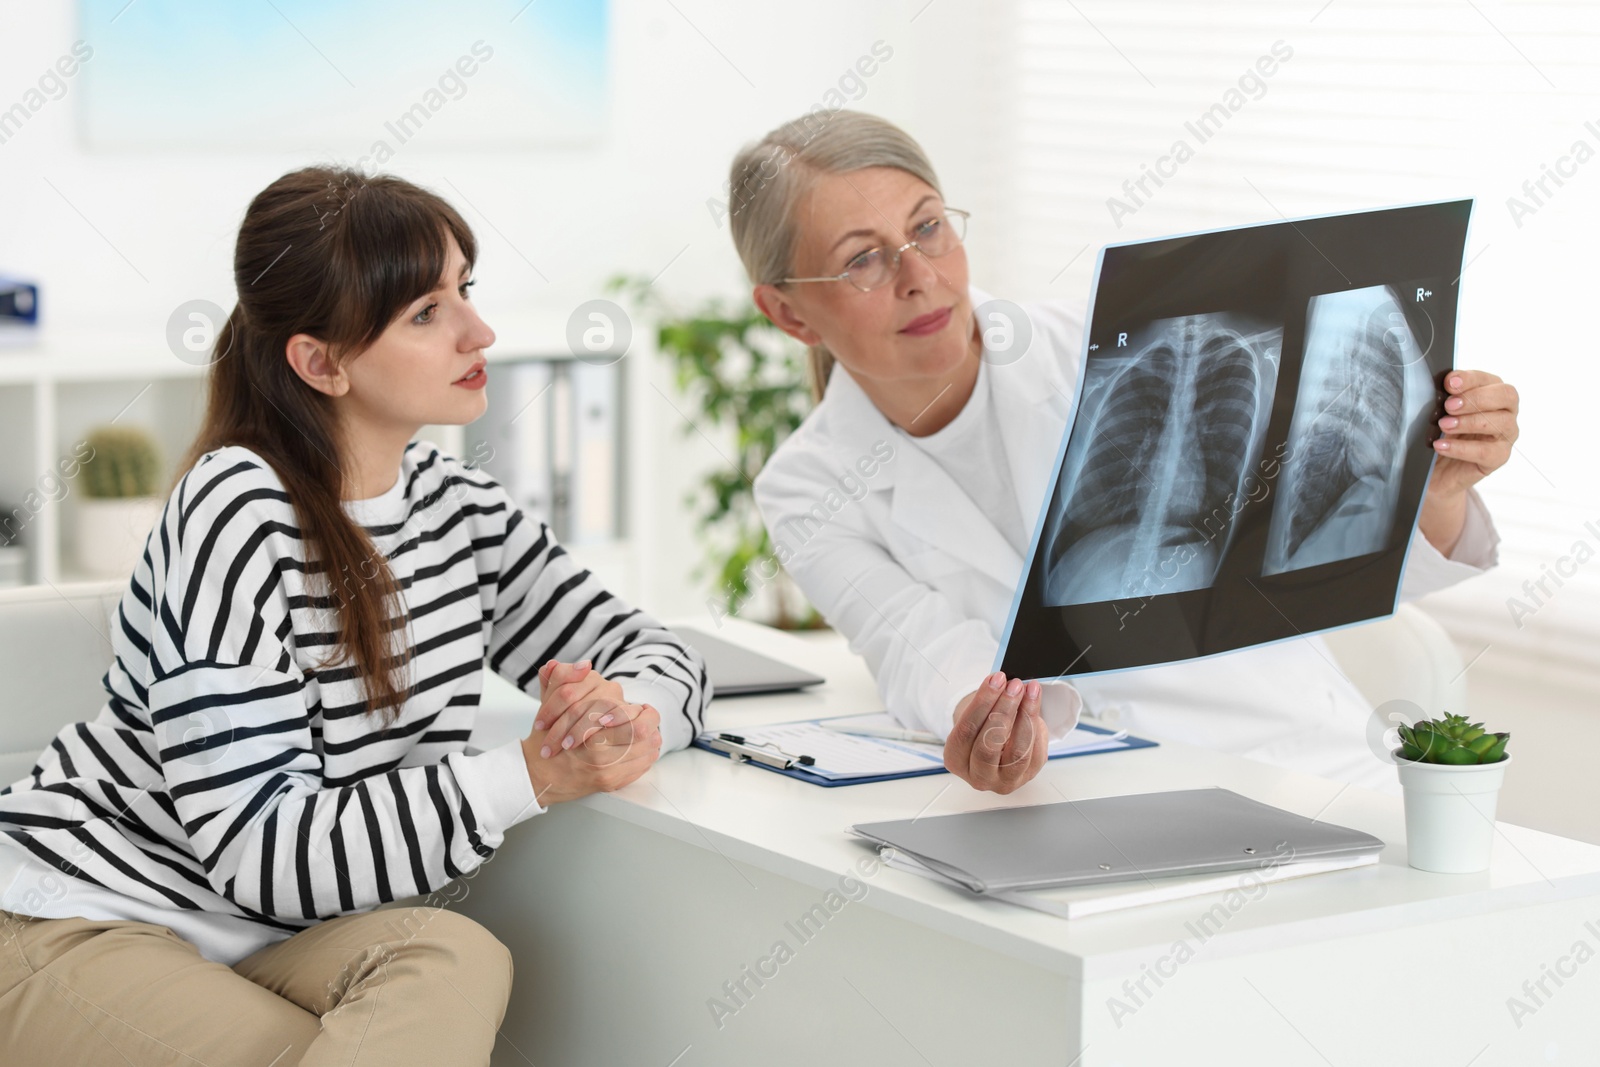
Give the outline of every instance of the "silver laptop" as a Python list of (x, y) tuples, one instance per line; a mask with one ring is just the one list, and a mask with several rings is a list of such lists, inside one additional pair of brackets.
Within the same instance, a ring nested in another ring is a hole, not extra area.
[(689, 627), (674, 627), (674, 632), (703, 654), (715, 697), (750, 695), (797, 690), (823, 683), (826, 679), (816, 674), (749, 650), (736, 644)]
[(1158, 876), (1232, 871), (1300, 861), (1377, 853), (1385, 842), (1369, 834), (1285, 811), (1222, 788), (1197, 789), (1106, 797), (1065, 803), (990, 809), (958, 814), (855, 825), (853, 832), (873, 842), (906, 853), (924, 866), (978, 893), (1136, 880)]

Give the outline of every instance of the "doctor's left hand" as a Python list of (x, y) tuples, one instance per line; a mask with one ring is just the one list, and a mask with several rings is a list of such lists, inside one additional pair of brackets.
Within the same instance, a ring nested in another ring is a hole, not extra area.
[(1516, 388), (1487, 371), (1453, 370), (1446, 373), (1445, 386), (1448, 394), (1439, 424), (1442, 436), (1433, 443), (1440, 460), (1435, 465), (1428, 487), (1428, 494), (1462, 492), (1507, 462), (1519, 433), (1518, 421), (1519, 397)]
[(1519, 397), (1516, 388), (1487, 371), (1451, 370), (1445, 375), (1445, 413), (1437, 423), (1442, 435), (1432, 444), (1439, 457), (1432, 470), (1419, 517), (1419, 527), (1431, 543), (1447, 556), (1458, 540), (1465, 522), (1467, 490), (1508, 461), (1518, 434)]
[(944, 747), (944, 761), (947, 769), (978, 789), (1008, 794), (1035, 777), (1047, 759), (1049, 735), (1041, 712), (1041, 684), (1006, 678), (1000, 671), (987, 677), (977, 690), (965, 697), (957, 707), (954, 724)]

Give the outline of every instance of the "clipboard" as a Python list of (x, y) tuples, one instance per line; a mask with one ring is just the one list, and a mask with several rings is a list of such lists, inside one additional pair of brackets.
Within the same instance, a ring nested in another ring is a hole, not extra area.
[[(780, 766), (757, 760), (749, 760), (750, 765), (823, 787), (838, 787), (949, 773), (942, 764), (930, 763), (927, 768), (891, 773), (843, 778), (831, 778), (809, 771), (799, 765)], [(1157, 742), (1131, 735), (1122, 736), (1123, 747), (1114, 750), (1070, 751), (1049, 756), (1050, 760), (1133, 750), (1158, 746)], [(731, 759), (734, 753), (712, 747), (711, 739), (701, 733), (692, 740), (692, 746)], [(1080, 722), (1076, 729), (1111, 737), (1115, 732), (1108, 729)], [(822, 723), (826, 719), (804, 720), (808, 723)]]

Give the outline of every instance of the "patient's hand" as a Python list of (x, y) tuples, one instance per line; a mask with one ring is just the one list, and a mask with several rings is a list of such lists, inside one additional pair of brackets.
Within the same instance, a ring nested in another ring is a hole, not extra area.
[(538, 730), (522, 741), (523, 753), (536, 798), (544, 807), (600, 792), (610, 792), (628, 785), (649, 770), (660, 756), (661, 742), (658, 713), (649, 705), (633, 705), (636, 716), (622, 727), (629, 735), (623, 743), (614, 745), (595, 736), (587, 743), (569, 751), (555, 750), (550, 757), (539, 756), (536, 750), (543, 740)]
[(605, 703), (616, 716), (613, 724), (586, 732), (584, 741), (567, 750), (549, 743), (551, 735), (541, 720), (522, 742), (523, 753), (537, 801), (546, 807), (599, 792), (607, 792), (622, 788), (642, 776), (660, 758), (662, 742), (659, 712), (650, 705)]
[(537, 800), (545, 806), (595, 793), (616, 790), (639, 778), (659, 758), (662, 742), (659, 713), (653, 706), (626, 702), (619, 684), (605, 680), (587, 660), (572, 664), (551, 661), (540, 669), (541, 703), (530, 735), (521, 744)]
[(560, 750), (580, 746), (601, 730), (623, 720), (627, 704), (620, 684), (606, 680), (586, 661), (570, 664), (552, 661), (543, 666), (539, 672), (541, 701), (534, 725), (536, 731), (548, 731), (540, 754), (546, 757)]
[(1047, 759), (1048, 735), (1041, 713), (1041, 683), (1008, 680), (998, 671), (959, 703), (953, 726), (944, 746), (945, 768), (979, 789), (1007, 795), (1036, 776)]

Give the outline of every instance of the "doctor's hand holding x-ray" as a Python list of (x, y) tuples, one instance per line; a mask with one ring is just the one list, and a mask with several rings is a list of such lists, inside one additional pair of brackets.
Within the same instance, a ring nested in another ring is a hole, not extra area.
[[(1335, 719), (1346, 769), (1371, 761), (1362, 732), (1369, 709), (1315, 639), (1134, 672), (1113, 681), (1027, 682), (990, 673), (1060, 438), (1071, 413), (1083, 324), (1078, 312), (1047, 304), (1030, 310), (1033, 343), (1012, 362), (987, 351), (977, 325), (962, 236), (966, 214), (946, 207), (927, 159), (905, 132), (871, 116), (839, 111), (782, 126), (734, 160), (729, 199), (734, 241), (751, 281), (756, 305), (778, 328), (810, 347), (819, 403), (756, 479), (756, 497), (780, 560), (810, 600), (868, 662), (891, 716), (946, 737), (945, 766), (975, 787), (1006, 794), (1033, 778), (1045, 762), (1047, 741), (1076, 725), (1085, 694), (1133, 701), (1166, 736), (1289, 764), (1328, 749)], [(1507, 460), (1516, 432), (1516, 393), (1492, 374), (1452, 371), (1439, 450), (1402, 596), (1418, 596), (1493, 566), (1497, 536), (1471, 485)]]
[(946, 741), (944, 755), (946, 768), (979, 789), (1006, 794), (1032, 779), (1044, 765), (1048, 754), (1048, 736), (1040, 708), (1042, 683), (1008, 678), (996, 671), (962, 701), (955, 713), (953, 725)]
[(1465, 524), (1469, 488), (1508, 461), (1519, 432), (1517, 421), (1519, 398), (1515, 387), (1484, 371), (1452, 370), (1446, 376), (1445, 414), (1439, 421), (1442, 436), (1433, 443), (1438, 456), (1429, 480), (1418, 521), (1420, 531), (1445, 555), (1453, 551)]

